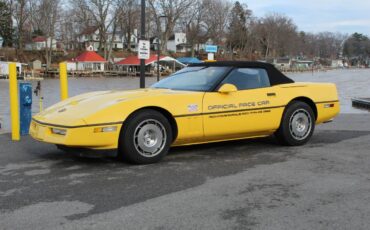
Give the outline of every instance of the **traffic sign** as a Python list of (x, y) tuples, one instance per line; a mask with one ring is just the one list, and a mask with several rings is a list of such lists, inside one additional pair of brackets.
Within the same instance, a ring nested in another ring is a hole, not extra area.
[(207, 53), (217, 53), (218, 47), (219, 46), (213, 45), (206, 45), (206, 49), (205, 49)]
[(208, 53), (208, 61), (214, 61), (214, 53)]
[(139, 40), (138, 51), (138, 58), (141, 59), (149, 59), (150, 57), (150, 42), (147, 40)]

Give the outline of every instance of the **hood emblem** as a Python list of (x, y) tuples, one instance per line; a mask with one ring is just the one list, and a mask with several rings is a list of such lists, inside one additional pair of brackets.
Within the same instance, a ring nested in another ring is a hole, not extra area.
[(67, 109), (65, 108), (58, 110), (59, 113), (65, 112)]

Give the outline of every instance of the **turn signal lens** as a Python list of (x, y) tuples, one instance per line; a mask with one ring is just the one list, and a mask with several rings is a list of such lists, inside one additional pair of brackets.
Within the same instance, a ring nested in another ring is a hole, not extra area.
[(115, 126), (111, 126), (107, 127), (102, 127), (96, 128), (94, 129), (94, 133), (105, 132), (113, 132), (117, 131), (117, 127)]
[(52, 133), (54, 134), (61, 135), (65, 136), (67, 131), (68, 130), (63, 129), (53, 128), (51, 128)]
[(324, 108), (333, 108), (334, 106), (334, 104), (326, 104), (325, 103)]

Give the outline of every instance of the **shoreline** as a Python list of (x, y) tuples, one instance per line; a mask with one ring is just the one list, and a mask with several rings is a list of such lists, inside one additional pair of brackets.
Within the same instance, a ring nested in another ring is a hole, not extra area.
[[(295, 74), (314, 73), (319, 73), (332, 71), (349, 70), (369, 70), (370, 68), (353, 67), (347, 68), (337, 68), (325, 67), (321, 69), (308, 69), (300, 70), (294, 69), (286, 71), (287, 70), (279, 70), (282, 72), (287, 75), (291, 74)], [(83, 76), (79, 76), (68, 74), (68, 79), (100, 79), (98, 78), (107, 79), (133, 79), (140, 78), (140, 76), (135, 76), (131, 75), (127, 76), (126, 74), (121, 76), (116, 75), (105, 75), (104, 73), (100, 74), (92, 73), (87, 73)], [(53, 76), (46, 76), (38, 78), (18, 79), (18, 81), (40, 81), (48, 79), (59, 79), (59, 77)], [(149, 79), (153, 78), (157, 78), (156, 77), (155, 73), (154, 75), (146, 75), (145, 77)], [(5, 78), (0, 78), (0, 81), (9, 81), (9, 79)], [(169, 75), (165, 76), (161, 75), (161, 78), (165, 78), (169, 76), (171, 75)]]

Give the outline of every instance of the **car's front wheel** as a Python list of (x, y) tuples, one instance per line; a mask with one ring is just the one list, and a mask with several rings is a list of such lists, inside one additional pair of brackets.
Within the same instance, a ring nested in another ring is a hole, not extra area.
[(312, 108), (307, 104), (303, 102), (299, 101), (295, 101), (290, 103), (284, 112), (280, 127), (276, 132), (275, 135), (280, 143), (290, 146), (297, 146), (302, 145), (308, 142), (312, 135), (314, 131), (315, 125), (315, 117)]
[(172, 140), (172, 130), (169, 121), (164, 115), (157, 111), (149, 109), (145, 109), (137, 112), (132, 115), (125, 121), (120, 135), (119, 142), (118, 157), (121, 159), (126, 160), (132, 163), (141, 164), (148, 164), (160, 161), (167, 153), (170, 147)]

